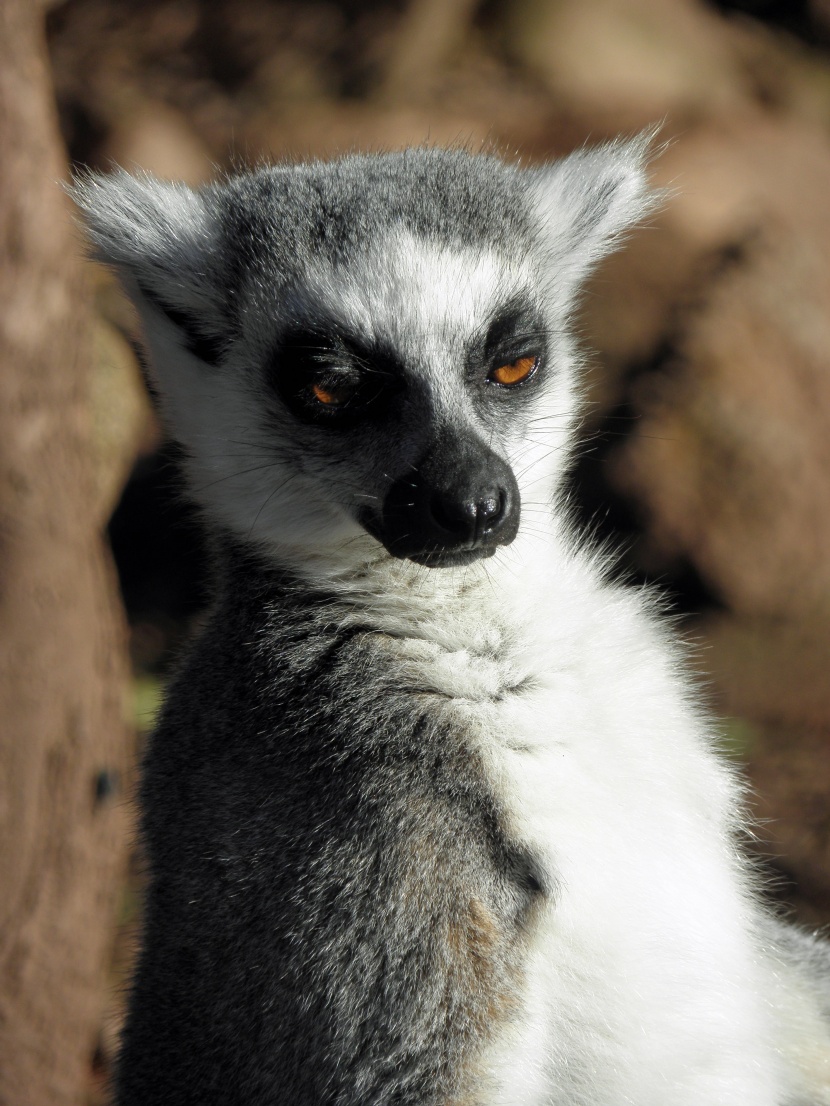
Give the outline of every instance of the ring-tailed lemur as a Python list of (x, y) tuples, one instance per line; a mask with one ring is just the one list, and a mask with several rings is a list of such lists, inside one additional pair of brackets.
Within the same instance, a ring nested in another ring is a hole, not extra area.
[(140, 310), (164, 416), (185, 451), (190, 486), (215, 536), (219, 582), (211, 614), (174, 683), (145, 761), (142, 797), (150, 876), (144, 937), (116, 1081), (119, 1106), (815, 1106), (830, 1102), (830, 1043), (822, 1019), (825, 948), (767, 918), (735, 839), (744, 821), (740, 786), (713, 750), (712, 727), (685, 681), (676, 649), (642, 595), (610, 584), (602, 561), (574, 537), (558, 494), (574, 436), (579, 362), (567, 322), (578, 288), (592, 266), (649, 207), (643, 140), (580, 152), (540, 169), (522, 169), (493, 157), (430, 149), (263, 169), (197, 190), (122, 173), (85, 178), (75, 190), (100, 256), (118, 270)]

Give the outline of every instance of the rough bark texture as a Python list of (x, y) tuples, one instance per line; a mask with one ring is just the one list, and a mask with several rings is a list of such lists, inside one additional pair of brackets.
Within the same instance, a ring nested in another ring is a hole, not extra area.
[(0, 344), (0, 887), (0, 1102), (4, 1106), (73, 1106), (86, 1100), (90, 1062), (100, 1025), (117, 882), (123, 867), (126, 811), (113, 785), (123, 781), (127, 737), (124, 696), (126, 671), (122, 626), (112, 570), (100, 540), (115, 489), (100, 478), (90, 406), (89, 317), (76, 240), (58, 182), (65, 171), (43, 56), (39, 7), (28, 0), (1, 0), (0, 7)]

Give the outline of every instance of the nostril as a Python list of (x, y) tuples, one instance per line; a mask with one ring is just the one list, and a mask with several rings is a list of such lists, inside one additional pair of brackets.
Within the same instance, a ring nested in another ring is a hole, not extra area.
[(435, 495), (432, 500), (430, 505), (433, 518), (442, 529), (462, 539), (472, 539), (475, 533), (478, 515), (477, 504), (470, 500), (465, 501), (439, 495)]
[(476, 543), (499, 528), (507, 513), (507, 495), (501, 488), (485, 492), (480, 498), (458, 499), (443, 495), (434, 496), (430, 505), (432, 517), (438, 526), (459, 540)]
[(505, 511), (505, 494), (499, 489), (478, 501), (476, 508), (477, 521), (479, 529), (491, 529), (501, 521)]

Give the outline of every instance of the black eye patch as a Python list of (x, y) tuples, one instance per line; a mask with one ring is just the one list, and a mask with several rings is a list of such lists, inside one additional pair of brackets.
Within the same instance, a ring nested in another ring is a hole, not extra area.
[(270, 385), (292, 413), (302, 421), (333, 427), (346, 427), (383, 413), (396, 393), (403, 387), (402, 367), (391, 351), (379, 344), (371, 345), (352, 335), (334, 329), (296, 328), (285, 334), (271, 358), (267, 373)]
[(549, 337), (544, 321), (531, 303), (519, 297), (505, 303), (468, 345), (466, 370), (467, 384), (477, 408), (484, 419), (497, 416), (500, 422), (511, 411), (517, 412), (526, 407), (544, 373), (549, 354)]
[(543, 360), (548, 351), (548, 334), (544, 322), (532, 305), (521, 298), (516, 298), (502, 306), (491, 320), (484, 335), (472, 347), (471, 356), (490, 370), (502, 363), (509, 362), (525, 356), (534, 355)]

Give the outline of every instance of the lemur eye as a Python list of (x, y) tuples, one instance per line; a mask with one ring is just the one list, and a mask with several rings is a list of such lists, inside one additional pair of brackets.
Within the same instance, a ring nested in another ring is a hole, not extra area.
[(324, 385), (316, 382), (311, 384), (311, 390), (314, 397), (320, 404), (330, 407), (339, 407), (345, 405), (350, 399), (354, 397), (358, 389), (357, 384), (345, 382)]
[(273, 388), (284, 405), (301, 421), (333, 429), (352, 427), (362, 420), (378, 417), (403, 386), (403, 372), (397, 359), (382, 345), (366, 344), (337, 332), (332, 334), (299, 328), (287, 332), (279, 346), (275, 348), (266, 371)]
[(500, 366), (493, 370), (488, 377), (488, 381), (502, 387), (511, 387), (527, 382), (535, 373), (539, 364), (539, 356), (525, 356)]

